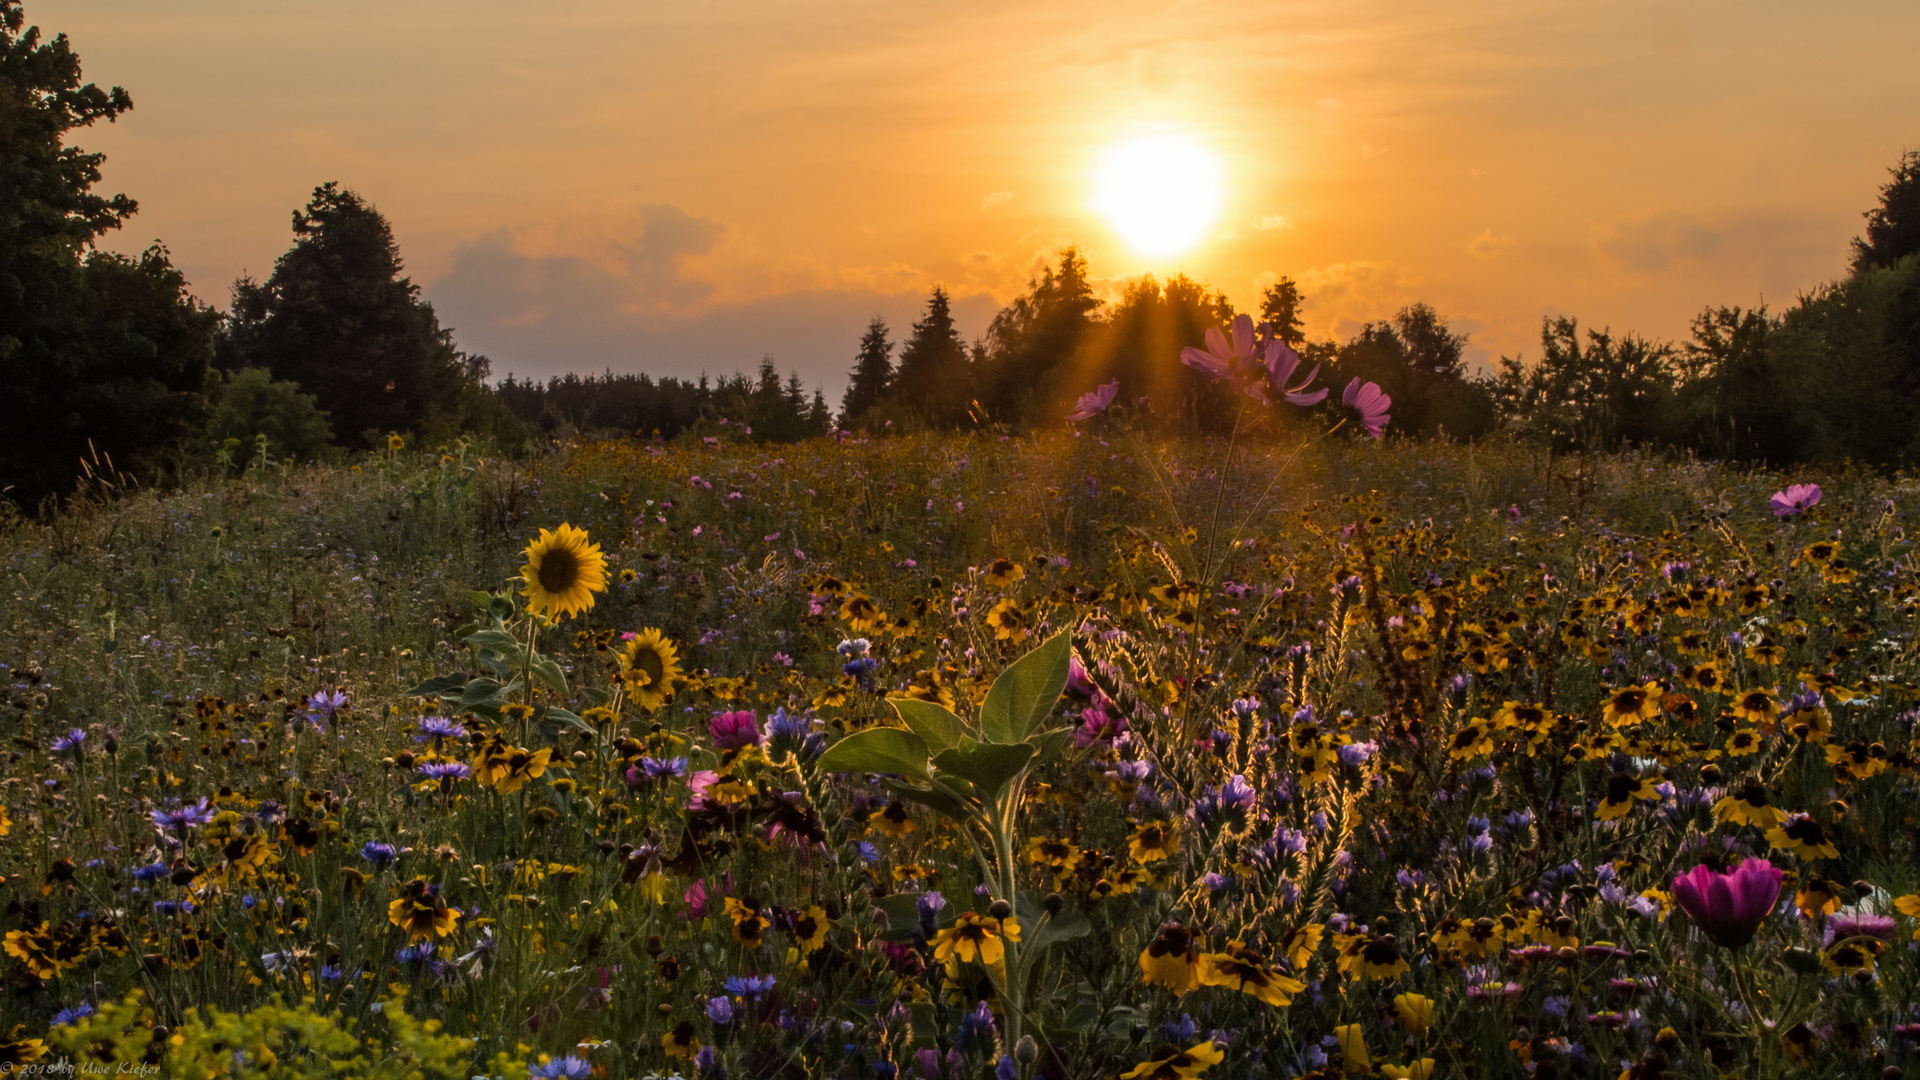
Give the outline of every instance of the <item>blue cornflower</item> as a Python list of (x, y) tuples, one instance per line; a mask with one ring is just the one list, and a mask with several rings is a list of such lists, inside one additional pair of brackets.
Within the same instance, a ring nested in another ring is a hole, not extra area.
[(434, 946), (429, 942), (421, 942), (398, 949), (394, 955), (395, 962), (406, 964), (406, 963), (423, 964), (432, 959), (435, 951)]
[(433, 740), (436, 750), (444, 740), (465, 738), (468, 734), (467, 729), (459, 722), (440, 716), (422, 717), (418, 722), (418, 731), (413, 738), (416, 743)]
[(317, 725), (332, 721), (337, 714), (348, 706), (349, 701), (344, 692), (336, 690), (331, 692), (321, 691), (310, 698), (306, 718)]
[(728, 993), (738, 997), (745, 997), (756, 1000), (771, 991), (777, 979), (771, 975), (756, 975), (750, 974), (745, 976), (736, 976), (728, 978), (723, 984)]
[(57, 1027), (73, 1024), (94, 1014), (97, 1010), (89, 1003), (82, 1002), (79, 1006), (58, 1011), (52, 1021), (52, 1026)]
[(688, 760), (685, 756), (663, 759), (647, 756), (641, 758), (641, 769), (648, 779), (661, 780), (683, 777), (686, 773)]
[(384, 868), (396, 861), (399, 853), (394, 845), (376, 841), (368, 841), (363, 847), (361, 853), (364, 858), (371, 862), (378, 868)]
[(855, 851), (861, 859), (869, 863), (877, 863), (881, 856), (879, 850), (869, 841), (859, 841), (856, 846)]
[(582, 1080), (592, 1074), (592, 1065), (586, 1060), (573, 1054), (541, 1064), (529, 1066), (529, 1077), (544, 1080)]
[(72, 728), (64, 734), (53, 739), (50, 745), (52, 750), (57, 753), (73, 750), (76, 754), (80, 752), (81, 744), (85, 741), (87, 734), (84, 729)]
[(138, 880), (144, 882), (150, 882), (168, 877), (168, 866), (163, 862), (156, 862), (148, 865), (130, 869), (129, 873)]
[(734, 1017), (734, 1012), (730, 998), (723, 996), (717, 996), (710, 999), (707, 1003), (705, 1009), (707, 1016), (712, 1023), (723, 1026), (731, 1023)]
[(201, 797), (196, 803), (167, 810), (154, 810), (149, 813), (153, 824), (163, 830), (172, 829), (184, 836), (187, 829), (204, 825), (211, 821), (215, 813), (206, 797)]
[(939, 912), (946, 906), (946, 900), (939, 891), (928, 890), (920, 895), (916, 903), (919, 927), (930, 938), (935, 932)]
[(465, 762), (451, 761), (436, 761), (419, 764), (416, 769), (417, 774), (430, 781), (439, 781), (444, 785), (456, 780), (469, 778), (472, 773), (471, 767)]

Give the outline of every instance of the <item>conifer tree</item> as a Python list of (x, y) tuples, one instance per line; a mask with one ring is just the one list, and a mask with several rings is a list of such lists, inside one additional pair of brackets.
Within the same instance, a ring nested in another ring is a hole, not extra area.
[(971, 387), (971, 365), (966, 345), (952, 318), (950, 297), (943, 287), (935, 287), (929, 299), (925, 316), (914, 324), (912, 335), (902, 347), (890, 397), (933, 424), (950, 424), (965, 414)]
[(842, 426), (847, 427), (864, 416), (882, 401), (891, 385), (893, 374), (891, 357), (893, 345), (889, 339), (889, 331), (883, 319), (875, 315), (860, 342), (857, 357), (843, 401), (841, 415)]

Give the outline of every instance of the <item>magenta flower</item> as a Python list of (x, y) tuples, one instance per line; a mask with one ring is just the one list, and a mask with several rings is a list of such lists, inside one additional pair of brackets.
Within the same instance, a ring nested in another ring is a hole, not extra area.
[(1252, 362), (1256, 341), (1255, 326), (1249, 316), (1243, 314), (1235, 317), (1231, 327), (1232, 340), (1216, 326), (1206, 329), (1206, 350), (1187, 346), (1181, 353), (1181, 362), (1217, 380), (1230, 379), (1243, 370)]
[(1343, 393), (1342, 404), (1358, 412), (1358, 421), (1372, 438), (1381, 438), (1390, 419), (1388, 412), (1392, 398), (1371, 382), (1364, 383), (1356, 376), (1348, 385)]
[(1822, 492), (1818, 484), (1797, 484), (1788, 486), (1785, 490), (1775, 493), (1770, 500), (1775, 518), (1782, 518), (1801, 513), (1810, 509), (1821, 501)]
[(1750, 858), (1741, 863), (1731, 874), (1721, 873), (1704, 864), (1673, 880), (1672, 893), (1677, 903), (1711, 941), (1726, 948), (1737, 948), (1751, 941), (1762, 923), (1773, 910), (1779, 899), (1784, 874), (1767, 860)]
[(1079, 421), (1086, 420), (1106, 410), (1116, 398), (1119, 383), (1117, 378), (1080, 397), (1075, 402), (1075, 411), (1066, 418), (1070, 421)]
[(709, 721), (709, 730), (717, 748), (723, 750), (737, 749), (759, 743), (761, 732), (754, 711), (741, 711), (716, 713)]
[[(1328, 396), (1329, 391), (1325, 388), (1309, 392), (1307, 389), (1318, 375), (1320, 369), (1318, 365), (1295, 385), (1290, 388), (1289, 383), (1302, 361), (1296, 352), (1283, 341), (1276, 337), (1267, 344), (1265, 362), (1272, 391), (1281, 395), (1294, 405), (1306, 407), (1318, 404)], [(1257, 390), (1255, 396), (1265, 400), (1266, 387), (1256, 383), (1251, 393)]]

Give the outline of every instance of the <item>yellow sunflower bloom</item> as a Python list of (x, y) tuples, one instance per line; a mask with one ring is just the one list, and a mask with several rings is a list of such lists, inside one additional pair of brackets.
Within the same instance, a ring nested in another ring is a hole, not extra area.
[(1662, 697), (1658, 683), (1650, 682), (1642, 686), (1630, 686), (1613, 690), (1603, 710), (1603, 720), (1609, 724), (1618, 727), (1651, 719), (1661, 711)]
[(1253, 996), (1270, 1005), (1284, 1007), (1290, 1003), (1293, 995), (1305, 990), (1305, 983), (1282, 974), (1278, 968), (1268, 965), (1264, 957), (1235, 943), (1228, 946), (1227, 952), (1202, 954), (1199, 958), (1199, 984), (1205, 986), (1222, 986)]
[(662, 706), (685, 681), (675, 644), (656, 628), (646, 628), (626, 643), (620, 657), (621, 677), (627, 699), (643, 710), (651, 711)]
[(541, 530), (538, 538), (524, 550), (528, 561), (521, 572), (529, 609), (552, 618), (577, 614), (592, 609), (594, 602), (593, 594), (607, 589), (605, 560), (599, 545), (589, 543), (587, 532), (564, 523), (556, 530)]
[(1224, 1060), (1224, 1053), (1209, 1040), (1168, 1056), (1143, 1062), (1121, 1076), (1121, 1080), (1190, 1080), (1201, 1075), (1210, 1067)]

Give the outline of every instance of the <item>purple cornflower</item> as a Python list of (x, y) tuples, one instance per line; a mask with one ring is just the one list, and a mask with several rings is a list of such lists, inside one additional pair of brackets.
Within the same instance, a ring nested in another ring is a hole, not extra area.
[(706, 1014), (710, 1021), (717, 1025), (723, 1026), (731, 1023), (734, 1017), (734, 1012), (730, 998), (723, 996), (715, 996), (708, 1001), (705, 1008)]
[(168, 810), (154, 810), (149, 813), (153, 824), (160, 829), (177, 831), (183, 839), (187, 829), (204, 825), (211, 821), (214, 815), (207, 798), (203, 796), (195, 803)]
[(1116, 378), (1092, 391), (1082, 395), (1075, 402), (1075, 411), (1065, 418), (1072, 422), (1087, 420), (1107, 409), (1115, 401), (1120, 381)]
[(64, 734), (53, 739), (50, 745), (52, 752), (59, 753), (73, 750), (78, 756), (87, 734), (84, 729), (72, 728)]
[(308, 720), (316, 724), (323, 724), (333, 721), (337, 714), (348, 706), (349, 700), (343, 691), (336, 690), (329, 692), (324, 690), (313, 695), (309, 700), (309, 709), (305, 715)]
[(361, 853), (364, 858), (374, 864), (378, 868), (385, 868), (397, 860), (399, 852), (394, 845), (376, 841), (368, 841), (363, 847)]
[(644, 756), (640, 759), (639, 770), (645, 780), (664, 780), (682, 777), (686, 774), (688, 759), (683, 756), (666, 759)]
[(733, 976), (724, 981), (723, 986), (729, 994), (739, 997), (745, 997), (756, 1001), (761, 997), (771, 991), (776, 981), (775, 976), (750, 974), (745, 976)]
[(1818, 484), (1798, 484), (1789, 486), (1771, 496), (1770, 501), (1775, 518), (1783, 518), (1802, 513), (1810, 509), (1821, 501), (1822, 492)]
[(464, 726), (456, 721), (440, 716), (430, 716), (419, 719), (418, 730), (413, 739), (417, 743), (432, 740), (437, 750), (445, 739), (459, 739), (467, 737), (468, 731)]
[(568, 1055), (542, 1064), (529, 1066), (529, 1077), (541, 1080), (582, 1080), (592, 1075), (592, 1065), (585, 1059), (572, 1055)]
[(95, 1014), (96, 1009), (89, 1003), (84, 1002), (73, 1008), (59, 1010), (52, 1021), (52, 1026), (56, 1027), (70, 1025)]
[(417, 774), (428, 780), (440, 782), (443, 788), (450, 787), (453, 781), (469, 778), (472, 772), (471, 767), (467, 763), (455, 761), (435, 761), (420, 764), (416, 769)]

